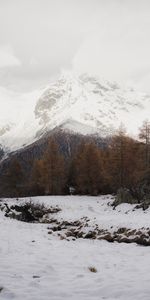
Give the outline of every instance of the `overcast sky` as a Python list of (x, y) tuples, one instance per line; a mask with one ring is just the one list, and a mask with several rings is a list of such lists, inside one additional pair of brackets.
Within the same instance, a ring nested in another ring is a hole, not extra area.
[(84, 73), (95, 74), (107, 79), (127, 84), (135, 87), (141, 90), (150, 92), (150, 0), (0, 0), (0, 85), (22, 91), (36, 89), (47, 84), (54, 79), (58, 77), (62, 70), (73, 70), (78, 73)]

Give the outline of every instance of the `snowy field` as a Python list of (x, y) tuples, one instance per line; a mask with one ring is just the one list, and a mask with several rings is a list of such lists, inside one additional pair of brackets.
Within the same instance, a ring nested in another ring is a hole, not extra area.
[[(49, 235), (47, 230), (48, 224), (37, 224), (25, 223), (4, 217), (4, 213), (0, 211), (0, 299), (33, 300), (98, 300), (105, 299), (112, 300), (116, 299), (125, 300), (150, 300), (150, 247), (146, 247), (135, 244), (115, 243), (99, 240), (78, 239), (74, 241), (60, 240), (58, 236), (54, 234)], [(134, 228), (150, 227), (150, 210), (144, 212), (140, 209), (133, 212), (134, 205), (121, 205), (115, 210), (106, 204), (112, 201), (111, 196), (99, 197), (85, 197), (71, 196), (65, 197), (36, 197), (31, 199), (49, 205), (57, 205), (63, 210), (57, 214), (58, 219), (71, 220), (76, 220), (86, 216), (89, 217), (91, 224), (97, 224), (103, 228), (120, 227), (124, 226)], [(89, 270), (90, 267), (95, 267), (98, 272), (94, 273)], [(14, 204), (15, 200), (4, 200), (8, 203), (13, 202)], [(24, 198), (16, 202), (25, 202)]]

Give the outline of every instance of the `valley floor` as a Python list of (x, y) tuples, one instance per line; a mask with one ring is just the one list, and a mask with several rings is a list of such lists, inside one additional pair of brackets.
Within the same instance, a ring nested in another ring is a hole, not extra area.
[[(115, 242), (111, 243), (101, 240), (93, 239), (60, 240), (57, 234), (48, 234), (48, 224), (35, 224), (21, 222), (4, 217), (4, 213), (0, 211), (0, 299), (5, 300), (11, 299), (20, 300), (98, 300), (104, 299), (111, 300), (117, 299), (122, 300), (150, 300), (150, 247), (141, 246), (134, 243), (128, 244)], [(93, 197), (84, 197), (72, 196), (62, 197), (35, 197), (31, 200), (38, 201), (50, 205), (57, 205), (63, 210), (57, 214), (59, 219), (69, 220), (76, 220), (86, 216), (90, 219), (90, 224), (97, 224), (102, 228), (108, 229), (126, 227), (136, 229), (143, 228), (150, 228), (150, 210), (144, 212), (140, 209), (133, 212), (134, 205), (122, 205), (114, 210), (106, 204), (113, 201), (111, 196)], [(96, 268), (97, 272), (94, 273), (89, 270), (90, 267)], [(5, 199), (7, 203), (16, 202), (15, 200)], [(26, 199), (19, 199), (17, 203), (24, 202)]]

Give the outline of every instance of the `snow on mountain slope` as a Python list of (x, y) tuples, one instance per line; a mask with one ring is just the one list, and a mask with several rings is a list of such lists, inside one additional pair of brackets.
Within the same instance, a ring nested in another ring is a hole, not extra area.
[(36, 127), (38, 126), (38, 122), (35, 118), (34, 113), (34, 109), (38, 98), (42, 92), (41, 91), (37, 91), (27, 94), (21, 95), (17, 93), (8, 91), (0, 87), (0, 143), (4, 149), (9, 150), (15, 150), (18, 148), (22, 147), (24, 143), (28, 144), (33, 141), (34, 135), (36, 131)]
[[(136, 92), (133, 89), (121, 87), (115, 83), (111, 83), (107, 81), (98, 79), (87, 75), (75, 76), (69, 73), (63, 75), (55, 82), (43, 91), (38, 91), (22, 96), (11, 93), (2, 97), (4, 90), (0, 91), (0, 104), (4, 112), (2, 116), (0, 114), (0, 143), (5, 147), (14, 150), (30, 143), (36, 140), (43, 134), (57, 127), (61, 127), (65, 130), (71, 131), (83, 134), (97, 134), (105, 136), (114, 132), (119, 126), (122, 121), (125, 125), (129, 133), (135, 136), (143, 120), (149, 117), (150, 105), (150, 95)], [(4, 98), (6, 105), (3, 105)], [(8, 115), (8, 108), (10, 112)]]
[[(110, 83), (106, 81), (99, 81), (95, 78), (84, 75), (77, 78), (68, 75), (67, 80), (65, 76), (61, 77), (56, 83), (51, 85), (50, 87), (39, 100), (36, 106), (35, 111), (36, 116), (45, 127), (50, 128), (64, 124), (65, 128), (80, 132), (80, 126), (83, 134), (99, 133), (102, 135), (108, 134), (117, 128), (118, 128), (121, 122), (125, 123), (129, 131), (136, 134), (138, 126), (139, 126), (144, 118), (148, 117), (148, 108), (150, 108), (150, 96), (141, 93), (137, 93), (131, 89), (122, 89), (115, 84)], [(84, 125), (85, 131), (82, 129)]]

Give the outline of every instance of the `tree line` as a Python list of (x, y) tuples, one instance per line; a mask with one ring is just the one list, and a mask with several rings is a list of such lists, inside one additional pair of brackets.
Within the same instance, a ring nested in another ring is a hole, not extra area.
[(15, 196), (44, 195), (57, 195), (73, 193), (83, 195), (95, 195), (113, 193), (117, 193), (118, 189), (125, 188), (129, 190), (133, 196), (139, 199), (146, 194), (150, 194), (150, 123), (145, 121), (139, 131), (139, 139), (136, 140), (128, 136), (123, 126), (121, 126), (114, 136), (111, 137), (109, 142), (105, 149), (100, 148), (95, 142), (81, 142), (77, 149), (73, 155), (66, 157), (62, 154), (57, 143), (54, 138), (50, 138), (46, 149), (40, 159), (36, 159), (30, 163), (33, 165), (27, 179), (24, 174), (24, 170), (17, 158), (12, 159), (8, 169), (3, 178), (1, 183), (10, 195)]

